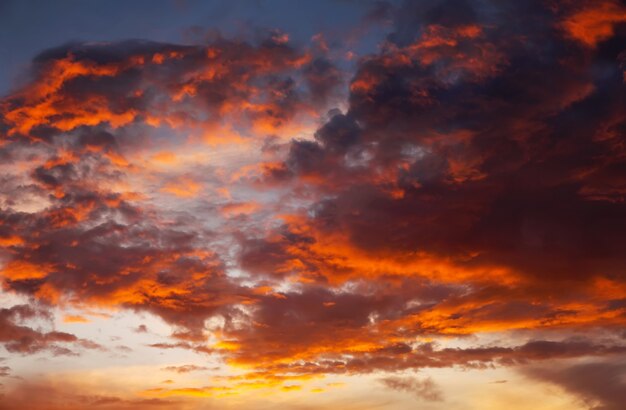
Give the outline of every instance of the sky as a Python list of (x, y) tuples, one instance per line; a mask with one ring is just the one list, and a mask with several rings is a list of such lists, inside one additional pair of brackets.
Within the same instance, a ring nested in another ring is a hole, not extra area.
[(496, 0), (154, 1), (0, 0), (0, 410), (156, 409), (419, 410), (623, 410), (626, 395), (626, 3), (616, 0)]

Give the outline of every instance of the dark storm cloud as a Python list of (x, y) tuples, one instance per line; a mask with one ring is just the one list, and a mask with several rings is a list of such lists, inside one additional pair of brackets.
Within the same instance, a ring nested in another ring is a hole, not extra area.
[(322, 57), (316, 57), (311, 63), (304, 67), (303, 72), (305, 80), (306, 79), (310, 92), (314, 102), (320, 104), (324, 104), (340, 84), (342, 80), (342, 76), (340, 72), (328, 58)]
[[(350, 106), (345, 114), (333, 112), (311, 140), (293, 140), (283, 166), (273, 166), (267, 176), (275, 182), (295, 179), (323, 197), (300, 219), (293, 219), (267, 237), (242, 240), (241, 263), (249, 271), (276, 277), (295, 277), (318, 285), (372, 280), (379, 298), (389, 285), (400, 303), (405, 292), (389, 284), (401, 277), (419, 276), (440, 259), (452, 264), (436, 269), (431, 278), (444, 282), (467, 281), (462, 295), (453, 286), (416, 312), (402, 311), (410, 302), (410, 290), (395, 317), (386, 315), (373, 299), (364, 302), (362, 316), (347, 316), (341, 324), (345, 341), (368, 343), (367, 329), (381, 329), (364, 319), (393, 320), (414, 315), (412, 335), (480, 329), (505, 330), (517, 323), (530, 328), (573, 326), (582, 323), (623, 323), (623, 305), (615, 298), (606, 314), (604, 299), (613, 286), (623, 288), (626, 263), (621, 247), (626, 241), (624, 134), (624, 87), (620, 53), (624, 53), (623, 35), (614, 19), (601, 14), (601, 24), (617, 27), (611, 35), (599, 36), (594, 50), (569, 35), (562, 26), (581, 10), (593, 13), (594, 3), (565, 4), (553, 9), (542, 3), (448, 1), (419, 3), (407, 2), (397, 15), (396, 30), (379, 54), (363, 58), (351, 83)], [(298, 372), (356, 371), (457, 365), (475, 368), (496, 365), (519, 365), (528, 361), (602, 354), (623, 354), (623, 346), (603, 347), (584, 342), (533, 341), (516, 348), (445, 349), (429, 354), (404, 356), (349, 352), (357, 358), (345, 360), (328, 352), (324, 360), (303, 363)], [(341, 334), (321, 317), (308, 317), (323, 306), (334, 310), (331, 318), (342, 318), (341, 299), (307, 303), (306, 310), (292, 304), (313, 295), (305, 291), (301, 295), (279, 294), (257, 304), (256, 318), (281, 317), (280, 311), (294, 316), (284, 320), (294, 326), (298, 317), (317, 326), (305, 332), (318, 350), (325, 342), (324, 336)], [(269, 340), (267, 352), (240, 347), (238, 360), (278, 357), (283, 351), (271, 342), (269, 334), (283, 334), (277, 324), (260, 320), (250, 340)], [(293, 356), (311, 360), (303, 348)], [(247, 341), (240, 332), (232, 331), (234, 340)], [(418, 260), (428, 254), (423, 266), (409, 267)], [(291, 346), (302, 343), (285, 332)], [(281, 306), (268, 315), (263, 312), (272, 305)], [(399, 320), (392, 335), (407, 324)], [(334, 342), (335, 351), (350, 351)], [(359, 328), (358, 342), (351, 339)], [(428, 315), (441, 312), (434, 321)], [(484, 275), (496, 268), (492, 277)]]
[[(379, 55), (364, 58), (352, 82), (349, 112), (335, 116), (316, 133), (317, 142), (293, 141), (286, 165), (287, 170), (313, 180), (337, 196), (319, 204), (310, 223), (324, 232), (346, 232), (354, 245), (369, 251), (424, 251), (444, 255), (477, 253), (471, 264), (493, 263), (510, 267), (526, 275), (559, 280), (567, 277), (584, 280), (600, 273), (622, 279), (626, 261), (619, 249), (626, 238), (626, 210), (623, 199), (626, 180), (622, 143), (624, 85), (617, 55), (624, 50), (618, 46), (601, 58), (594, 52), (571, 43), (558, 25), (572, 13), (567, 7), (555, 11), (539, 4), (523, 5), (516, 3), (490, 4), (488, 11), (467, 1), (408, 3), (400, 14), (422, 22), (412, 26), (416, 36), (408, 43), (390, 45)], [(517, 15), (515, 24), (479, 25), (497, 12), (505, 16)], [(398, 21), (396, 30), (405, 30), (404, 21)], [(366, 165), (358, 167), (358, 152)]]
[(626, 385), (622, 376), (626, 373), (626, 364), (622, 361), (595, 361), (580, 364), (553, 366), (539, 366), (526, 369), (525, 373), (532, 378), (551, 383), (560, 387), (579, 398), (589, 408), (597, 410), (621, 410), (626, 400)]
[(360, 128), (354, 119), (339, 112), (331, 112), (331, 119), (319, 129), (315, 134), (315, 139), (321, 143), (325, 149), (333, 153), (338, 153), (343, 154), (353, 145), (359, 143), (360, 132)]

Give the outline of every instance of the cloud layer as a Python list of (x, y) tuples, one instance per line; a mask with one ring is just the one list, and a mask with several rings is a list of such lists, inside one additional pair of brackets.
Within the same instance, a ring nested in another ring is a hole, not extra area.
[[(212, 395), (254, 383), (291, 390), (304, 380), (321, 376), (383, 374), (378, 385), (434, 402), (446, 399), (433, 381), (394, 374), (421, 369), (517, 367), (535, 366), (524, 374), (557, 384), (611, 410), (619, 400), (619, 388), (610, 383), (596, 386), (577, 375), (598, 371), (599, 364), (578, 364), (552, 371), (543, 364), (593, 357), (624, 357), (625, 341), (620, 331), (626, 322), (626, 157), (625, 145), (626, 7), (616, 1), (453, 1), (379, 3), (364, 20), (365, 25), (387, 21), (389, 30), (376, 53), (357, 57), (350, 73), (319, 35), (307, 46), (291, 43), (288, 33), (266, 29), (254, 39), (228, 39), (216, 34), (201, 45), (178, 45), (136, 40), (108, 43), (71, 43), (43, 52), (32, 61), (30, 80), (0, 100), (0, 256), (3, 291), (32, 302), (0, 309), (0, 341), (10, 355), (87, 355), (110, 347), (54, 328), (51, 311), (67, 307), (87, 315), (95, 309), (156, 315), (171, 327), (170, 339), (147, 343), (153, 351), (187, 350), (200, 355), (199, 363), (163, 367), (172, 374), (188, 374), (211, 369), (201, 363), (212, 358), (247, 369), (243, 375), (222, 376), (218, 385), (188, 390), (164, 387), (147, 390), (145, 402), (117, 398), (76, 398), (114, 408), (159, 405), (180, 395)], [(136, 333), (149, 338), (149, 327), (136, 322)], [(79, 314), (67, 316), (67, 323), (89, 322)], [(28, 325), (28, 320), (44, 320), (45, 326)], [(19, 388), (11, 398), (23, 401)], [(481, 337), (497, 334), (495, 342)]]

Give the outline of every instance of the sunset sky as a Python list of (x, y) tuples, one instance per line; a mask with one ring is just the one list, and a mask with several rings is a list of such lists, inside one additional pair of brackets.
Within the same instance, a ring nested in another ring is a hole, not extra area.
[(626, 2), (615, 0), (297, 0), (203, 1), (185, 0), (0, 0), (0, 410), (158, 409), (351, 410), (626, 410)]

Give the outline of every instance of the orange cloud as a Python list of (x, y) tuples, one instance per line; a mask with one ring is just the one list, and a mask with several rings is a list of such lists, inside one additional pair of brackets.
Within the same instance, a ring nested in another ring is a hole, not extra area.
[(595, 47), (598, 43), (611, 37), (614, 33), (614, 27), (620, 23), (626, 22), (626, 8), (617, 1), (609, 0), (599, 0), (594, 2), (590, 2), (566, 18), (561, 24), (567, 35), (573, 39), (576, 40), (589, 47)]
[(203, 186), (190, 178), (180, 178), (174, 182), (170, 182), (164, 185), (161, 189), (162, 192), (165, 192), (181, 198), (189, 198), (196, 197), (201, 190)]
[(19, 237), (15, 236), (10, 236), (8, 237), (0, 237), (0, 247), (7, 247), (23, 245), (24, 243), (23, 239)]
[(66, 323), (88, 323), (91, 321), (90, 320), (80, 315), (65, 315), (63, 318), (63, 322)]
[(40, 279), (46, 277), (50, 269), (50, 266), (43, 266), (25, 261), (15, 260), (10, 262), (3, 268), (0, 271), (3, 277), (13, 280), (36, 279)]
[(242, 202), (238, 203), (229, 203), (221, 207), (221, 211), (225, 216), (230, 217), (241, 215), (248, 215), (253, 213), (261, 209), (262, 207), (259, 203), (253, 202)]
[(152, 160), (158, 163), (165, 165), (172, 165), (178, 162), (178, 160), (175, 154), (171, 152), (160, 152), (152, 156)]

